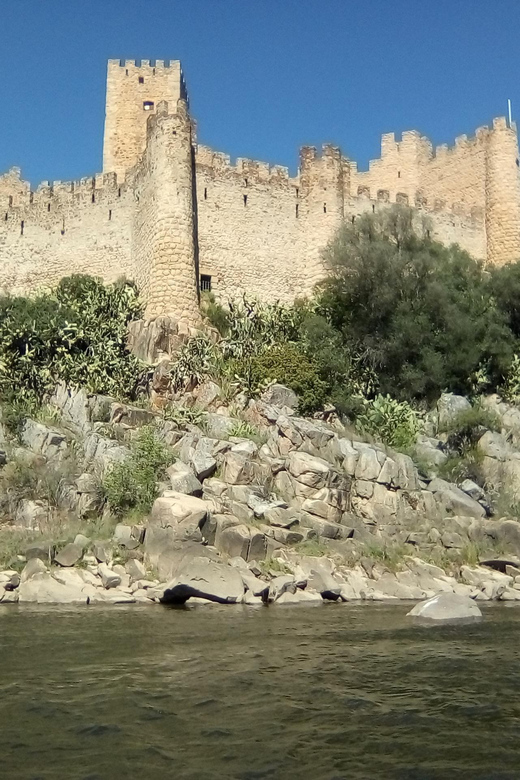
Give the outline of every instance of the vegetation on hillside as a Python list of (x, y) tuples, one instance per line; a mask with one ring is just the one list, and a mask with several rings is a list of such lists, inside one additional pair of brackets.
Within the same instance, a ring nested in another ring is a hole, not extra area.
[(40, 404), (47, 393), (61, 380), (71, 385), (84, 386), (93, 392), (129, 398), (135, 393), (141, 369), (138, 360), (126, 350), (126, 330), (128, 321), (139, 316), (141, 310), (135, 286), (124, 281), (106, 287), (98, 278), (76, 275), (62, 279), (54, 290), (39, 292), (32, 297), (0, 296), (0, 393), (4, 406), (4, 422), (14, 428), (22, 415)]
[[(407, 207), (397, 206), (344, 224), (324, 252), (330, 275), (318, 286), (312, 300), (298, 302), (291, 307), (244, 299), (222, 308), (210, 297), (203, 302), (207, 319), (222, 335), (218, 342), (201, 334), (185, 343), (170, 373), (175, 391), (187, 390), (208, 377), (215, 379), (231, 399), (237, 388), (252, 396), (259, 393), (270, 383), (279, 382), (293, 388), (300, 398), (299, 413), (312, 414), (328, 402), (367, 433), (380, 437), (393, 446), (407, 447), (421, 428), (423, 411), (446, 390), (471, 396), (498, 391), (512, 400), (520, 399), (520, 263), (489, 270), (457, 246), (446, 247), (432, 240)], [(28, 297), (0, 297), (0, 391), (4, 405), (3, 420), (11, 428), (61, 380), (97, 392), (130, 399), (135, 396), (141, 374), (140, 362), (127, 351), (125, 338), (128, 321), (140, 315), (140, 305), (134, 285), (124, 282), (108, 286), (89, 276), (72, 276), (62, 280), (55, 289)]]

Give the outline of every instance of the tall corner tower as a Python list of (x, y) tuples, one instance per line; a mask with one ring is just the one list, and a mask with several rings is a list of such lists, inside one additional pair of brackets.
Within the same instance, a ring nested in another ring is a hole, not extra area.
[(487, 258), (489, 262), (500, 265), (520, 259), (520, 182), (518, 141), (516, 123), (509, 125), (504, 117), (493, 119), (493, 127), (489, 134), (487, 147), (486, 166), (486, 218)]
[(119, 181), (124, 180), (126, 171), (137, 163), (145, 147), (147, 119), (151, 113), (155, 112), (157, 104), (162, 101), (166, 101), (174, 107), (179, 99), (188, 100), (180, 61), (142, 61), (109, 60), (107, 74), (106, 106), (103, 151), (103, 169), (104, 173), (115, 172)]

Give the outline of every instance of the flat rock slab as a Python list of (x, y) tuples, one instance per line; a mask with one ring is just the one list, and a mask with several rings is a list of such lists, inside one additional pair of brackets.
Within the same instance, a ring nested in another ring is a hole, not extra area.
[(83, 556), (84, 546), (73, 543), (69, 543), (56, 555), (55, 562), (61, 566), (67, 567), (74, 566)]
[(408, 616), (419, 617), (425, 619), (439, 621), (471, 619), (483, 617), (478, 605), (471, 598), (453, 593), (444, 592), (418, 604), (408, 613)]

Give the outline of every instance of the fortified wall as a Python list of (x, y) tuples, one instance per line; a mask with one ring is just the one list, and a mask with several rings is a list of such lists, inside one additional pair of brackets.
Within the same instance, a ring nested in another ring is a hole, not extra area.
[(0, 290), (25, 293), (72, 273), (90, 273), (111, 282), (122, 275), (135, 279), (146, 302), (146, 315), (170, 314), (196, 325), (200, 290), (211, 289), (223, 302), (244, 292), (269, 300), (289, 302), (312, 291), (313, 286), (326, 274), (321, 252), (343, 220), (354, 220), (359, 214), (386, 209), (391, 202), (407, 203), (429, 218), (431, 236), (445, 243), (457, 243), (478, 258), (497, 264), (520, 259), (520, 185), (516, 126), (499, 117), (490, 128), (479, 128), (473, 138), (459, 137), (452, 148), (436, 147), (416, 131), (382, 136), (381, 156), (362, 171), (336, 147), (328, 144), (319, 152), (313, 147), (301, 148), (298, 174), (291, 178), (286, 168), (246, 159), (230, 160), (229, 156), (197, 143), (180, 62), (110, 60), (108, 67), (103, 173), (75, 182), (44, 182), (33, 191), (15, 168), (0, 178)]

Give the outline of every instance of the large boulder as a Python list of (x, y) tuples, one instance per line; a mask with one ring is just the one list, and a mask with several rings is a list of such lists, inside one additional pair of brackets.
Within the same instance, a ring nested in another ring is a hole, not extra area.
[(262, 401), (270, 405), (277, 407), (287, 407), (293, 410), (296, 410), (298, 405), (298, 397), (293, 390), (281, 384), (275, 383), (266, 389), (262, 395)]
[(157, 569), (160, 577), (165, 579), (172, 576), (176, 568), (188, 552), (191, 556), (191, 548), (184, 547), (185, 543), (195, 544), (200, 549), (199, 544), (202, 540), (201, 528), (207, 518), (207, 505), (202, 499), (171, 491), (165, 491), (164, 495), (155, 500), (146, 529), (144, 544), (146, 558), (149, 565)]
[(160, 600), (164, 604), (182, 604), (192, 597), (202, 598), (211, 601), (225, 604), (238, 602), (243, 596), (245, 588), (240, 572), (237, 568), (210, 560), (204, 557), (198, 557), (190, 561), (165, 588)]
[(317, 489), (327, 486), (330, 473), (332, 472), (332, 467), (330, 463), (322, 458), (311, 455), (305, 452), (295, 451), (290, 451), (287, 461), (287, 470), (297, 481), (311, 488)]
[(486, 513), (484, 508), (477, 502), (455, 485), (439, 478), (436, 478), (429, 483), (429, 490), (433, 493), (438, 504), (449, 514), (458, 515), (477, 518), (484, 517)]
[(463, 412), (471, 410), (471, 405), (468, 399), (462, 396), (450, 393), (443, 393), (438, 401), (436, 410), (437, 414), (438, 430), (445, 430), (451, 426)]
[(88, 595), (83, 590), (78, 587), (61, 583), (49, 574), (42, 572), (21, 583), (18, 589), (19, 603), (60, 604), (67, 604), (88, 603), (89, 599)]
[(471, 598), (453, 593), (444, 592), (418, 604), (408, 613), (409, 616), (438, 621), (469, 619), (482, 617), (481, 611), (477, 605)]

